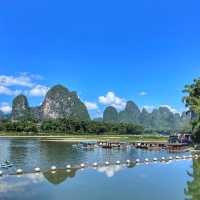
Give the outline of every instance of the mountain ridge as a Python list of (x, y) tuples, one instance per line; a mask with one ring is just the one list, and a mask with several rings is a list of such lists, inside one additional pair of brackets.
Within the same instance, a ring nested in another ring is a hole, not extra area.
[(59, 84), (54, 86), (49, 90), (45, 96), (45, 97), (41, 106), (31, 107), (30, 107), (26, 96), (22, 95), (19, 95), (15, 97), (13, 101), (12, 108), (11, 119), (13, 120), (28, 119), (30, 118), (36, 120), (52, 119), (63, 118), (73, 118), (83, 120), (90, 120), (90, 118), (89, 114), (85, 105), (79, 98), (76, 93), (72, 91), (72, 92), (68, 90), (65, 86)]
[[(117, 118), (119, 120), (115, 120), (115, 123), (127, 123), (143, 125), (146, 128), (158, 129), (162, 129), (167, 130), (165, 129), (179, 130), (183, 129), (188, 126), (191, 118), (191, 116), (186, 114), (186, 111), (181, 114), (177, 113), (173, 113), (168, 107), (162, 106), (156, 109), (155, 108), (152, 112), (148, 112), (144, 107), (141, 111), (139, 108), (133, 101), (128, 101), (124, 110), (117, 112), (116, 108), (109, 106), (109, 110), (112, 110), (112, 114), (111, 112), (109, 113), (107, 109), (105, 109), (107, 118), (104, 117), (106, 115), (103, 115), (103, 120), (105, 122), (113, 121)], [(113, 117), (112, 115), (113, 114), (115, 109), (115, 114)]]
[[(13, 100), (12, 107), (11, 120), (31, 119), (39, 121), (41, 120), (63, 118), (72, 118), (82, 120), (91, 120), (90, 116), (85, 104), (81, 101), (75, 91), (71, 91), (63, 85), (57, 84), (50, 89), (45, 96), (43, 101), (40, 106), (31, 107), (26, 96), (22, 95), (17, 95)], [(188, 125), (190, 121), (190, 117), (184, 111), (181, 115), (177, 113), (173, 113), (168, 107), (162, 106), (154, 110), (150, 113), (144, 108), (141, 110), (135, 102), (131, 101), (127, 101), (126, 105), (124, 110), (118, 112), (116, 108), (112, 106), (106, 107), (103, 114), (103, 118), (93, 119), (95, 122), (96, 120), (111, 123), (125, 123), (142, 125), (146, 128), (155, 129), (160, 129), (167, 130), (165, 129), (179, 130), (183, 128)]]

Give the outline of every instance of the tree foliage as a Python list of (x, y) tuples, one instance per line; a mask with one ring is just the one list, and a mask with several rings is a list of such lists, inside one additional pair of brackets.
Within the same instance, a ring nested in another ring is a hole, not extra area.
[(30, 133), (59, 134), (95, 134), (99, 135), (106, 134), (132, 134), (136, 135), (141, 134), (145, 131), (143, 127), (139, 125), (120, 123), (119, 124), (113, 123), (109, 123), (93, 121), (82, 121), (75, 119), (64, 118), (60, 118), (58, 119), (49, 119), (45, 120), (40, 123), (36, 121), (28, 121), (24, 120), (18, 121), (13, 121), (5, 120), (1, 121), (0, 126), (0, 130), (2, 131), (17, 132), (21, 133), (22, 132)]
[(190, 85), (186, 85), (184, 90), (183, 92), (188, 94), (185, 97), (184, 95), (183, 101), (188, 109), (190, 113), (192, 118), (192, 122), (193, 138), (196, 143), (200, 143), (200, 78), (198, 79), (194, 79), (193, 83)]

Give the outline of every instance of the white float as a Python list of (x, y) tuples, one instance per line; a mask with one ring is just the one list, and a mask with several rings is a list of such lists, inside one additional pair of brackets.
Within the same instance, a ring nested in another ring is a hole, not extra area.
[(51, 169), (53, 171), (55, 171), (57, 169), (56, 166), (52, 166)]
[(0, 176), (2, 176), (3, 175), (3, 171), (0, 171)]
[(131, 161), (130, 160), (126, 160), (126, 163), (129, 164), (130, 164)]
[(105, 165), (109, 165), (110, 164), (107, 160), (105, 163)]
[(139, 163), (140, 161), (140, 159), (136, 159), (136, 163)]
[(156, 162), (159, 160), (157, 158), (153, 158), (153, 161)]
[(119, 165), (120, 163), (120, 161), (116, 161), (116, 164)]
[(173, 160), (173, 157), (171, 156), (170, 155), (169, 160)]
[(16, 173), (18, 174), (22, 174), (23, 172), (23, 170), (21, 169), (17, 169)]
[(164, 156), (163, 158), (162, 156), (161, 161), (165, 161), (166, 160)]
[(85, 164), (83, 163), (81, 164), (80, 165), (81, 168), (85, 168)]
[(92, 164), (94, 165), (92, 166), (97, 167), (98, 165), (98, 163), (96, 162)]
[(145, 162), (148, 163), (149, 161), (148, 157), (147, 159), (146, 157)]
[(41, 171), (39, 167), (37, 167), (33, 170), (35, 170), (35, 172), (40, 172)]
[(66, 165), (67, 170), (68, 169), (71, 169), (71, 165)]

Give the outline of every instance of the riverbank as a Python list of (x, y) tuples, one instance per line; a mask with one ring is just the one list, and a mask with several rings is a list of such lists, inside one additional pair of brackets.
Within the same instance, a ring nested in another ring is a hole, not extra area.
[(12, 133), (8, 132), (10, 133), (0, 133), (0, 138), (17, 138), (21, 139), (36, 138), (46, 141), (71, 142), (76, 142), (92, 140), (99, 141), (108, 141), (108, 140), (112, 141), (127, 142), (144, 141), (155, 142), (153, 141), (160, 142), (166, 142), (168, 141), (168, 137), (167, 136), (153, 135), (87, 135), (71, 135), (73, 134), (65, 135), (45, 135), (41, 133), (42, 134), (32, 135), (28, 135), (24, 133), (19, 135), (19, 133)]

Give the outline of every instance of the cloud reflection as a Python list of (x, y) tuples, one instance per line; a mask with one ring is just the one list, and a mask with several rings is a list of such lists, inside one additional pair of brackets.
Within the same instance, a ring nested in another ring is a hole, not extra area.
[(105, 173), (108, 178), (110, 178), (114, 176), (115, 174), (116, 173), (120, 171), (124, 168), (122, 165), (109, 165), (111, 166), (106, 166), (98, 167), (97, 170), (98, 172)]

